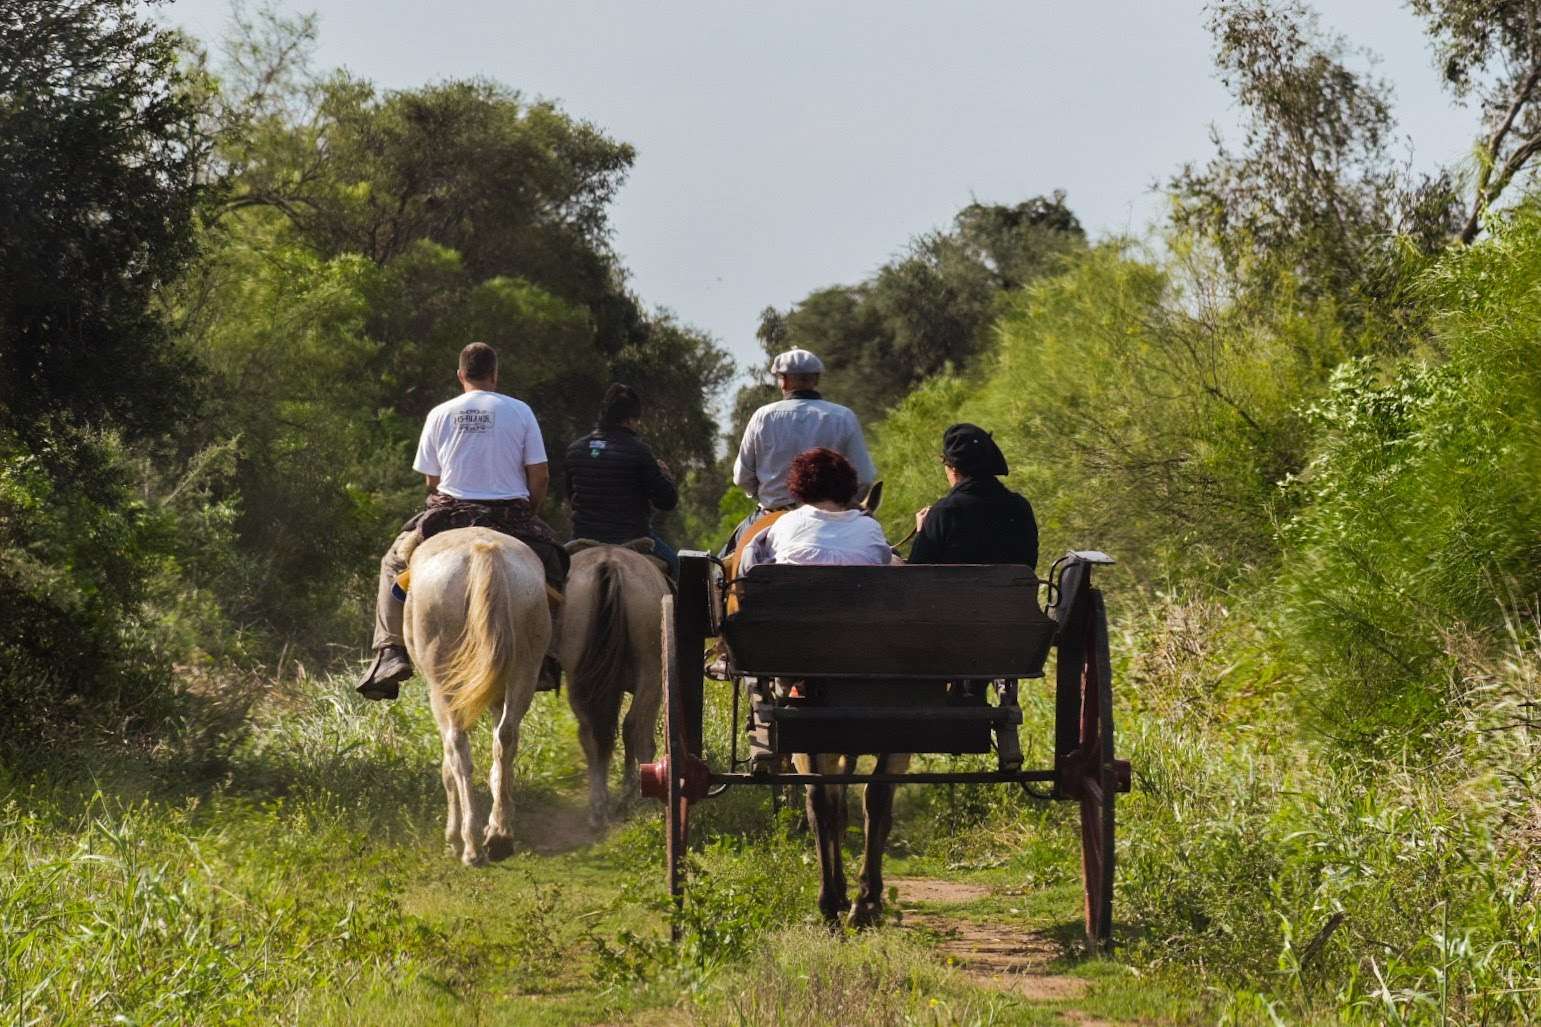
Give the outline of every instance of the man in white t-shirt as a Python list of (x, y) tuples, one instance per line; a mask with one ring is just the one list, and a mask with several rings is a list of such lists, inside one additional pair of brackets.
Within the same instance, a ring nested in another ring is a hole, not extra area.
[[(567, 555), (549, 526), (535, 513), (545, 498), (550, 478), (541, 430), (528, 404), (497, 392), (497, 356), (487, 343), (472, 342), (461, 351), (457, 374), (463, 394), (432, 409), (424, 426), (413, 467), (425, 477), (429, 492), (426, 509), (408, 521), (381, 563), (373, 646), (377, 655), (356, 689), (368, 699), (397, 698), (400, 682), (411, 676), (412, 668), (402, 638), (403, 596), (396, 584), (418, 542), (442, 530), (483, 525), (509, 534), (528, 544), (545, 565), (548, 581), (559, 592), (566, 581)], [(542, 684), (555, 688), (554, 661), (548, 657)]]

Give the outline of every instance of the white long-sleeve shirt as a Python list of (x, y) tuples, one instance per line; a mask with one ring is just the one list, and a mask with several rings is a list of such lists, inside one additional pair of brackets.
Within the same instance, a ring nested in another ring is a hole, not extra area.
[(889, 564), (892, 552), (880, 525), (860, 510), (829, 511), (806, 505), (785, 514), (753, 540), (745, 550), (738, 566), (738, 573), (743, 574), (756, 564), (771, 563), (802, 565), (884, 565)]
[(869, 486), (876, 480), (876, 469), (868, 452), (860, 425), (853, 410), (820, 398), (794, 397), (760, 407), (751, 417), (745, 430), (734, 466), (734, 482), (766, 509), (788, 506), (795, 502), (786, 484), (792, 460), (805, 450), (822, 447), (837, 451), (849, 460), (856, 471), (860, 489)]

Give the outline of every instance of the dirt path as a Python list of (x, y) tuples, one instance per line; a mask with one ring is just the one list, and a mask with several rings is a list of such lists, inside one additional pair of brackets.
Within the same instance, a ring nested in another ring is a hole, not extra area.
[[(925, 878), (897, 878), (890, 882), (897, 890), (903, 927), (935, 937), (934, 947), (976, 984), (1011, 994), (1035, 1003), (1069, 1003), (1086, 996), (1093, 984), (1088, 979), (1056, 973), (1050, 967), (1065, 954), (1062, 944), (1042, 931), (1025, 930), (1020, 926), (947, 909), (991, 899), (992, 890), (982, 885)], [(1071, 1007), (1060, 1010), (1062, 1020), (1080, 1027), (1125, 1027), (1126, 1021), (1115, 1024)]]

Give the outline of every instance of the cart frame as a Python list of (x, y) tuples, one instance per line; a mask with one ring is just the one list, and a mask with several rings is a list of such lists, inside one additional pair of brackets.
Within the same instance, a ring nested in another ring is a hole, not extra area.
[[(691, 806), (734, 785), (1015, 783), (1032, 799), (1077, 802), (1080, 807), (1085, 930), (1088, 946), (1101, 952), (1111, 947), (1113, 922), (1115, 795), (1130, 790), (1131, 766), (1114, 755), (1110, 650), (1104, 596), (1091, 583), (1093, 568), (1114, 562), (1100, 551), (1073, 551), (1056, 561), (1045, 584), (1027, 567), (979, 566), (827, 567), (759, 567), (743, 578), (727, 581), (720, 562), (705, 552), (681, 552), (677, 593), (662, 600), (665, 756), (641, 769), (642, 793), (665, 801), (667, 886), (676, 906), (682, 903)], [(882, 681), (894, 688), (936, 688), (944, 681), (997, 680), (1001, 703), (957, 709), (948, 706), (803, 708), (792, 702), (761, 702), (754, 710), (769, 726), (774, 751), (985, 753), (1009, 731), (1010, 750), (1019, 753), (1016, 681), (1041, 677), (1050, 651), (1056, 652), (1054, 760), (1051, 768), (1024, 769), (999, 755), (995, 771), (820, 775), (746, 769), (737, 756), (739, 694), (768, 679), (811, 679), (837, 689), (844, 680)], [(734, 749), (728, 770), (714, 770), (704, 759), (705, 647), (716, 636), (727, 644), (726, 680), (734, 686)], [(732, 616), (727, 613), (730, 589), (746, 600)], [(838, 747), (805, 748), (831, 737), (840, 739)], [(1037, 596), (1046, 583), (1048, 602), (1040, 608)]]

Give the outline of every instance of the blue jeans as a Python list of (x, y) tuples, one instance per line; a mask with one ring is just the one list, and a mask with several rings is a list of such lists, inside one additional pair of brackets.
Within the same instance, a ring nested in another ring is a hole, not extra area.
[(679, 559), (677, 550), (664, 540), (656, 528), (650, 528), (649, 536), (654, 543), (653, 554), (663, 560), (668, 564), (670, 578), (677, 580), (679, 572)]

